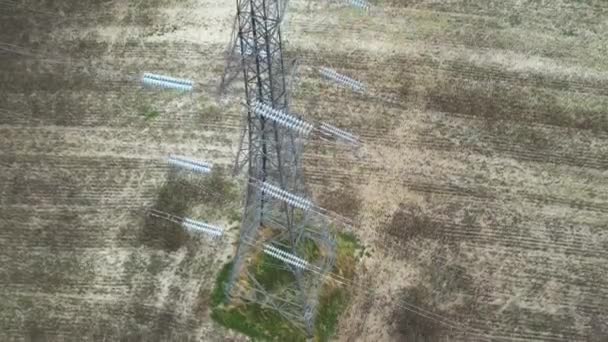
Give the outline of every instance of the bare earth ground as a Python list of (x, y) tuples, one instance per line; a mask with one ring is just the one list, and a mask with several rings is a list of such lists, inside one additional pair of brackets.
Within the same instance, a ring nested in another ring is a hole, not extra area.
[[(287, 57), (301, 58), (300, 82), (294, 90), (295, 110), (310, 120), (324, 120), (360, 134), (366, 145), (358, 152), (312, 141), (306, 152), (306, 175), (319, 203), (357, 220), (354, 230), (366, 247), (354, 288), (354, 301), (342, 318), (338, 338), (347, 341), (525, 340), (604, 341), (608, 338), (608, 69), (608, 7), (600, 1), (395, 1), (381, 3), (367, 16), (350, 9), (293, 0), (284, 32)], [(238, 99), (219, 107), (212, 97), (223, 65), (222, 52), (229, 38), (234, 8), (233, 1), (99, 1), (87, 3), (66, 0), (61, 3), (23, 1), (23, 7), (0, 4), (0, 42), (23, 46), (31, 56), (0, 53), (0, 340), (83, 340), (213, 340), (240, 339), (209, 321), (206, 305), (216, 272), (232, 248), (193, 238), (176, 251), (142, 243), (145, 207), (155, 204), (168, 172), (162, 158), (171, 152), (228, 165), (236, 144), (240, 123)], [(137, 87), (137, 77), (147, 71), (195, 79), (198, 90), (191, 96), (145, 91)], [(356, 95), (320, 81), (313, 68), (327, 65), (367, 83), (374, 98)], [(159, 111), (158, 119), (145, 120), (144, 113)], [(384, 102), (379, 96), (398, 99), (397, 103)]]

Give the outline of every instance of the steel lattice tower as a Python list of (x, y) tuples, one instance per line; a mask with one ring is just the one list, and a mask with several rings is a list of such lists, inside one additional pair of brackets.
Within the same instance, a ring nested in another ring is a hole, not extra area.
[[(297, 131), (281, 126), (259, 114), (254, 108), (261, 103), (280, 111), (289, 112), (282, 52), (280, 22), (285, 10), (279, 7), (279, 0), (237, 0), (237, 34), (235, 42), (238, 46), (244, 76), (247, 113), (246, 148), (238, 153), (246, 152), (244, 160), (248, 166), (248, 183), (245, 206), (238, 247), (226, 291), (229, 299), (251, 302), (273, 309), (311, 335), (313, 331), (318, 293), (326, 274), (334, 266), (335, 240), (325, 220), (310, 213), (308, 208), (296, 205), (269, 190), (269, 185), (302, 198), (307, 196), (302, 174), (301, 161), (304, 139)], [(278, 289), (269, 289), (259, 282), (249, 267), (269, 244), (295, 256), (303, 256), (303, 250), (314, 245), (315, 257), (305, 269), (286, 262), (281, 266), (293, 274), (293, 283)]]

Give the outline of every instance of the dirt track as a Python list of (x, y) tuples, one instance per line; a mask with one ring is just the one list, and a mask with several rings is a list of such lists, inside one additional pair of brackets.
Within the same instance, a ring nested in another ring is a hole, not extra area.
[[(305, 153), (307, 179), (320, 203), (350, 214), (345, 208), (323, 198), (330, 191), (353, 202), (360, 198), (356, 230), (370, 254), (361, 261), (357, 287), (374, 288), (374, 296), (359, 290), (342, 321), (341, 340), (412, 340), (416, 334), (432, 340), (604, 340), (608, 334), (608, 190), (608, 75), (607, 6), (595, 1), (553, 1), (550, 7), (531, 1), (394, 1), (366, 17), (353, 10), (292, 0), (285, 32), (287, 58), (301, 58), (301, 78), (294, 95), (294, 109), (310, 120), (323, 120), (359, 134), (366, 144), (359, 152), (311, 141)], [(163, 158), (169, 153), (191, 155), (221, 164), (230, 163), (240, 125), (238, 98), (221, 107), (212, 98), (223, 65), (222, 52), (229, 38), (234, 2), (204, 1), (100, 2), (84, 5), (77, 1), (19, 6), (0, 6), (0, 43), (22, 46), (21, 55), (0, 51), (0, 259), (0, 341), (45, 336), (51, 340), (137, 338), (223, 340), (228, 333), (210, 322), (205, 309), (214, 274), (224, 260), (224, 247), (193, 239), (174, 252), (141, 243), (144, 222), (143, 209), (154, 204), (168, 174)], [(136, 79), (145, 71), (195, 79), (198, 89), (191, 97), (140, 90)], [(314, 69), (326, 65), (367, 83), (374, 98), (359, 96), (321, 81)], [(161, 112), (157, 119), (146, 121), (143, 115), (152, 110)], [(393, 105), (378, 97), (398, 98)], [(406, 307), (424, 314), (427, 318), (407, 312)]]

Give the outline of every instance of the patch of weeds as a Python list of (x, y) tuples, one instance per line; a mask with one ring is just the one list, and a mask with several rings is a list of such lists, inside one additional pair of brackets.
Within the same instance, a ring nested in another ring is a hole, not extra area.
[[(210, 302), (213, 308), (211, 315), (212, 319), (224, 326), (242, 333), (250, 337), (254, 340), (301, 341), (305, 341), (305, 337), (288, 322), (275, 312), (263, 308), (256, 304), (251, 304), (235, 306), (224, 306), (226, 300), (225, 287), (230, 275), (232, 268), (232, 261), (223, 266), (216, 279), (215, 286), (211, 296)], [(272, 279), (278, 279), (282, 276), (275, 276), (268, 274), (276, 269), (261, 271), (267, 273), (267, 279), (260, 281), (268, 281)]]
[(160, 114), (160, 112), (152, 107), (147, 105), (142, 107), (140, 111), (140, 115), (144, 117), (145, 121), (149, 121), (157, 118)]
[(317, 245), (313, 240), (307, 239), (302, 243), (298, 245), (297, 251), (298, 249), (298, 255), (301, 255), (304, 259), (309, 260), (315, 260), (319, 258), (320, 252), (320, 251)]
[(211, 316), (215, 321), (225, 326), (240, 332), (252, 338), (252, 340), (277, 341), (299, 341), (304, 342), (306, 339), (302, 332), (298, 331), (292, 325), (276, 312), (263, 308), (257, 304), (251, 304), (244, 306), (240, 306), (227, 311), (214, 310)]
[[(350, 299), (350, 294), (346, 288), (330, 284), (326, 284), (321, 294), (319, 302), (319, 309), (316, 323), (315, 332), (316, 336), (319, 341), (330, 341), (336, 331), (340, 315), (346, 308)], [(354, 277), (357, 260), (357, 255), (364, 250), (358, 239), (352, 233), (340, 233), (337, 237), (337, 249), (336, 264), (333, 272), (349, 280)]]
[(211, 305), (215, 307), (221, 305), (226, 298), (225, 293), (225, 285), (229, 278), (233, 263), (229, 262), (223, 266), (218, 275), (215, 281), (215, 286), (211, 296)]
[[(227, 263), (221, 270), (217, 278), (210, 302), (213, 308), (211, 318), (223, 326), (238, 331), (248, 336), (253, 340), (286, 341), (306, 341), (307, 337), (303, 331), (297, 328), (274, 311), (263, 308), (259, 304), (241, 303), (227, 305), (224, 290), (232, 268), (232, 263)], [(334, 334), (341, 314), (347, 306), (350, 296), (347, 288), (328, 282), (323, 286), (319, 299), (319, 303), (314, 332), (316, 341), (329, 341)], [(279, 288), (283, 285), (294, 281), (294, 276), (274, 259), (270, 259), (267, 255), (259, 255), (253, 266), (257, 280), (269, 290)], [(361, 246), (355, 236), (350, 234), (339, 234), (337, 238), (337, 248), (336, 265), (333, 272), (341, 275), (348, 279), (352, 279), (355, 270), (356, 256)], [(319, 253), (318, 248), (305, 243), (302, 250), (311, 256)]]
[(270, 256), (266, 254), (261, 254), (255, 264), (251, 266), (258, 282), (263, 286), (270, 291), (280, 288), (295, 281), (293, 273), (286, 269), (284, 264)]
[(354, 234), (350, 233), (340, 233), (337, 237), (337, 251), (335, 264), (333, 272), (347, 279), (352, 279), (354, 276), (357, 263), (357, 257), (358, 251), (362, 249), (362, 246)]
[(346, 308), (350, 297), (348, 291), (344, 288), (336, 288), (326, 291), (319, 301), (319, 312), (318, 312), (315, 332), (316, 336), (319, 341), (329, 341), (335, 333), (339, 319), (339, 317)]

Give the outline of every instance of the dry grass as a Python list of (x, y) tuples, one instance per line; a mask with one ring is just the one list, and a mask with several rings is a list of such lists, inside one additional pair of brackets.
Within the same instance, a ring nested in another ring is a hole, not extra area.
[[(344, 322), (344, 339), (370, 339), (470, 340), (479, 336), (533, 340), (579, 340), (598, 339), (599, 326), (595, 317), (608, 317), (603, 298), (606, 282), (601, 280), (607, 235), (604, 230), (608, 198), (598, 195), (597, 189), (606, 189), (607, 148), (606, 93), (606, 60), (600, 53), (607, 40), (599, 33), (604, 26), (598, 11), (588, 16), (596, 7), (596, 3), (559, 1), (547, 7), (512, 2), (410, 1), (385, 3), (393, 7), (367, 19), (333, 9), (325, 31), (315, 30), (304, 15), (293, 20), (304, 27), (297, 41), (311, 66), (328, 65), (366, 82), (373, 92), (400, 96), (400, 107), (339, 91), (332, 86), (309, 87), (298, 93), (298, 106), (318, 119), (341, 124), (363, 137), (367, 144), (357, 159), (346, 153), (332, 156), (329, 147), (318, 147), (307, 161), (309, 179), (318, 186), (318, 197), (323, 199), (328, 183), (352, 184), (362, 197), (356, 231), (374, 252), (360, 265), (361, 288), (375, 288), (373, 300), (361, 295)], [(418, 304), (456, 327), (426, 320), (393, 304), (394, 297)], [(577, 36), (585, 36), (591, 44), (573, 44)], [(331, 41), (323, 39), (328, 31), (336, 32)], [(301, 82), (315, 82), (312, 72)], [(393, 326), (382, 323), (395, 318)]]
[[(311, 141), (305, 156), (307, 179), (320, 205), (356, 220), (355, 231), (368, 251), (358, 265), (352, 303), (339, 327), (341, 340), (471, 340), (476, 336), (530, 340), (602, 341), (608, 333), (607, 259), (608, 168), (608, 73), (605, 5), (599, 2), (558, 0), (549, 5), (531, 1), (379, 1), (371, 16), (327, 5), (291, 1), (289, 22), (283, 31), (289, 55), (301, 57), (302, 73), (293, 108), (307, 118), (339, 125), (361, 136), (366, 144), (359, 152)], [(234, 214), (221, 211), (223, 187), (199, 189), (224, 183), (201, 184), (170, 175), (161, 158), (173, 152), (228, 165), (241, 122), (238, 101), (222, 108), (211, 103), (235, 4), (210, 0), (199, 3), (191, 1), (115, 2), (27, 2), (0, 14), (0, 42), (27, 47), (37, 58), (0, 53), (0, 239), (0, 283), (0, 339), (93, 340), (227, 340), (235, 336), (209, 323), (207, 298), (215, 273), (231, 253), (231, 246), (214, 246), (185, 235), (177, 226), (147, 220), (143, 212), (150, 207), (224, 224)], [(146, 71), (191, 78), (197, 82), (197, 93), (188, 96), (140, 90), (130, 80)], [(351, 93), (320, 81), (314, 69), (327, 65), (367, 83), (371, 93), (399, 97), (399, 105)], [(395, 298), (417, 305), (455, 324), (455, 329), (402, 310)], [(38, 12), (64, 11), (52, 16), (23, 10), (34, 5)], [(146, 112), (159, 112), (146, 120)]]
[[(207, 297), (215, 273), (231, 251), (231, 245), (212, 244), (203, 238), (187, 235), (179, 225), (153, 220), (145, 215), (147, 209), (154, 208), (224, 226), (227, 214), (220, 207), (237, 207), (236, 192), (219, 170), (205, 179), (170, 172), (163, 159), (170, 153), (189, 155), (221, 165), (228, 162), (239, 124), (238, 108), (228, 106), (221, 111), (210, 102), (211, 93), (204, 88), (218, 76), (210, 71), (222, 62), (211, 53), (227, 39), (219, 32), (222, 22), (212, 15), (214, 39), (202, 46), (171, 36), (193, 25), (210, 6), (191, 2), (121, 2), (77, 3), (70, 1), (35, 3), (27, 1), (0, 14), (0, 42), (22, 46), (30, 57), (1, 53), (0, 126), (3, 150), (0, 156), (0, 197), (2, 253), (0, 339), (59, 341), (141, 340), (154, 341), (231, 338), (234, 334), (216, 329), (208, 319)], [(190, 96), (140, 89), (135, 80), (146, 71), (193, 78), (202, 85), (199, 92)], [(178, 30), (172, 30), (177, 15), (183, 19)]]

